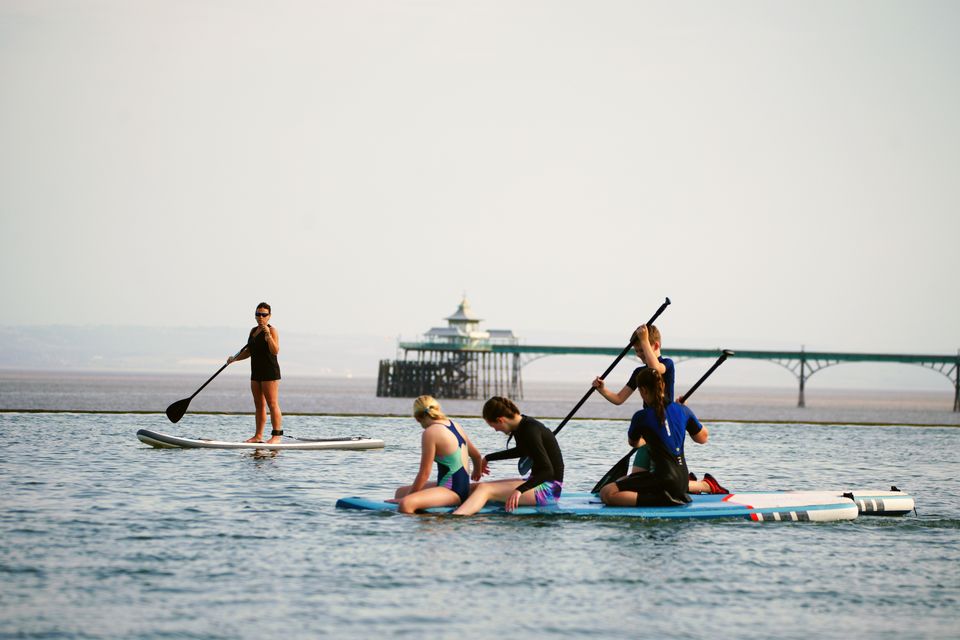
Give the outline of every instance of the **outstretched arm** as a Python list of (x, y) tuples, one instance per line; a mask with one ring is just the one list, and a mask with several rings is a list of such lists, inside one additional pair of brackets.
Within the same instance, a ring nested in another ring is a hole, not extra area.
[(602, 396), (614, 405), (622, 405), (629, 397), (633, 393), (633, 389), (628, 385), (623, 387), (619, 393), (614, 393), (607, 389), (604, 382), (601, 378), (597, 377), (592, 384)]

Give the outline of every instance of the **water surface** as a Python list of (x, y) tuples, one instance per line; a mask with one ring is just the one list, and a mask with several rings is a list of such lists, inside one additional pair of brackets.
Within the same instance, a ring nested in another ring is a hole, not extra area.
[[(133, 433), (143, 427), (186, 435), (238, 439), (253, 431), (247, 415), (187, 415), (179, 425), (170, 425), (162, 414), (0, 413), (0, 472), (6, 490), (0, 525), (0, 637), (141, 638), (384, 637), (671, 637), (675, 638), (956, 637), (960, 591), (960, 502), (957, 484), (956, 428), (709, 423), (711, 443), (686, 446), (693, 471), (710, 471), (732, 489), (900, 487), (916, 496), (918, 515), (902, 518), (866, 518), (840, 523), (675, 522), (541, 517), (414, 517), (335, 510), (336, 498), (347, 495), (386, 496), (417, 473), (420, 428), (409, 418), (289, 416), (286, 432), (310, 438), (365, 434), (388, 442), (382, 451), (287, 452), (261, 458), (248, 452), (155, 450), (140, 444)], [(572, 421), (561, 434), (569, 489), (586, 490), (626, 449), (623, 420)], [(482, 451), (502, 448), (504, 438), (473, 418), (463, 423)], [(508, 461), (494, 464), (497, 477), (510, 477), (516, 471)]]

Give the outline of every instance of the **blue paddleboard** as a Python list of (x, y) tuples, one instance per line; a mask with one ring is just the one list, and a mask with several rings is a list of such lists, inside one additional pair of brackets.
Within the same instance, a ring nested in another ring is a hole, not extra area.
[[(596, 495), (589, 493), (564, 493), (556, 506), (537, 507), (521, 506), (508, 514), (501, 504), (488, 504), (479, 513), (515, 516), (550, 515), (660, 519), (746, 518), (756, 521), (835, 521), (855, 519), (859, 513), (858, 505), (851, 498), (827, 491), (792, 491), (788, 492), (756, 492), (719, 495), (691, 495), (692, 502), (686, 505), (669, 507), (616, 507), (603, 505)], [(346, 497), (337, 501), (336, 508), (388, 512), (397, 510), (397, 504), (359, 497)], [(427, 508), (429, 514), (450, 514), (454, 508)]]

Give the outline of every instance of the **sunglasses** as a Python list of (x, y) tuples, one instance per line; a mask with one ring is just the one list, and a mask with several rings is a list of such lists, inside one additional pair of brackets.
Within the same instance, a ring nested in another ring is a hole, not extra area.
[(255, 312), (255, 317), (267, 317), (271, 314), (269, 312), (265, 312), (263, 313), (259, 312)]

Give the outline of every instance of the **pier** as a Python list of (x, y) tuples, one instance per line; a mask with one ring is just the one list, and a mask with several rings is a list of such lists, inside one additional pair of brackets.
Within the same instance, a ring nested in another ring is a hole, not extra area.
[[(404, 353), (403, 360), (381, 360), (377, 396), (412, 397), (425, 393), (445, 398), (484, 398), (493, 395), (503, 395), (522, 400), (522, 367), (542, 357), (562, 355), (601, 355), (615, 357), (622, 351), (622, 347), (523, 345), (512, 331), (481, 332), (465, 298), (456, 313), (448, 318), (449, 327), (430, 329), (420, 341), (398, 342), (398, 350)], [(796, 351), (740, 350), (727, 346), (736, 353), (732, 358), (769, 361), (790, 371), (799, 382), (798, 407), (806, 407), (806, 384), (814, 374), (828, 367), (846, 363), (898, 363), (924, 367), (940, 373), (952, 384), (954, 390), (953, 411), (960, 412), (960, 353), (945, 355), (831, 352), (808, 351), (803, 348)], [(677, 361), (699, 358), (717, 359), (723, 349), (663, 348), (662, 354)]]
[(399, 349), (403, 351), (403, 359), (380, 361), (376, 396), (383, 397), (414, 397), (427, 394), (440, 398), (461, 399), (476, 399), (499, 395), (522, 400), (521, 359), (518, 340), (511, 330), (482, 330), (479, 325), (482, 320), (475, 315), (465, 297), (453, 315), (446, 318), (448, 326), (432, 328), (424, 334), (422, 342), (410, 343), (400, 342)]

